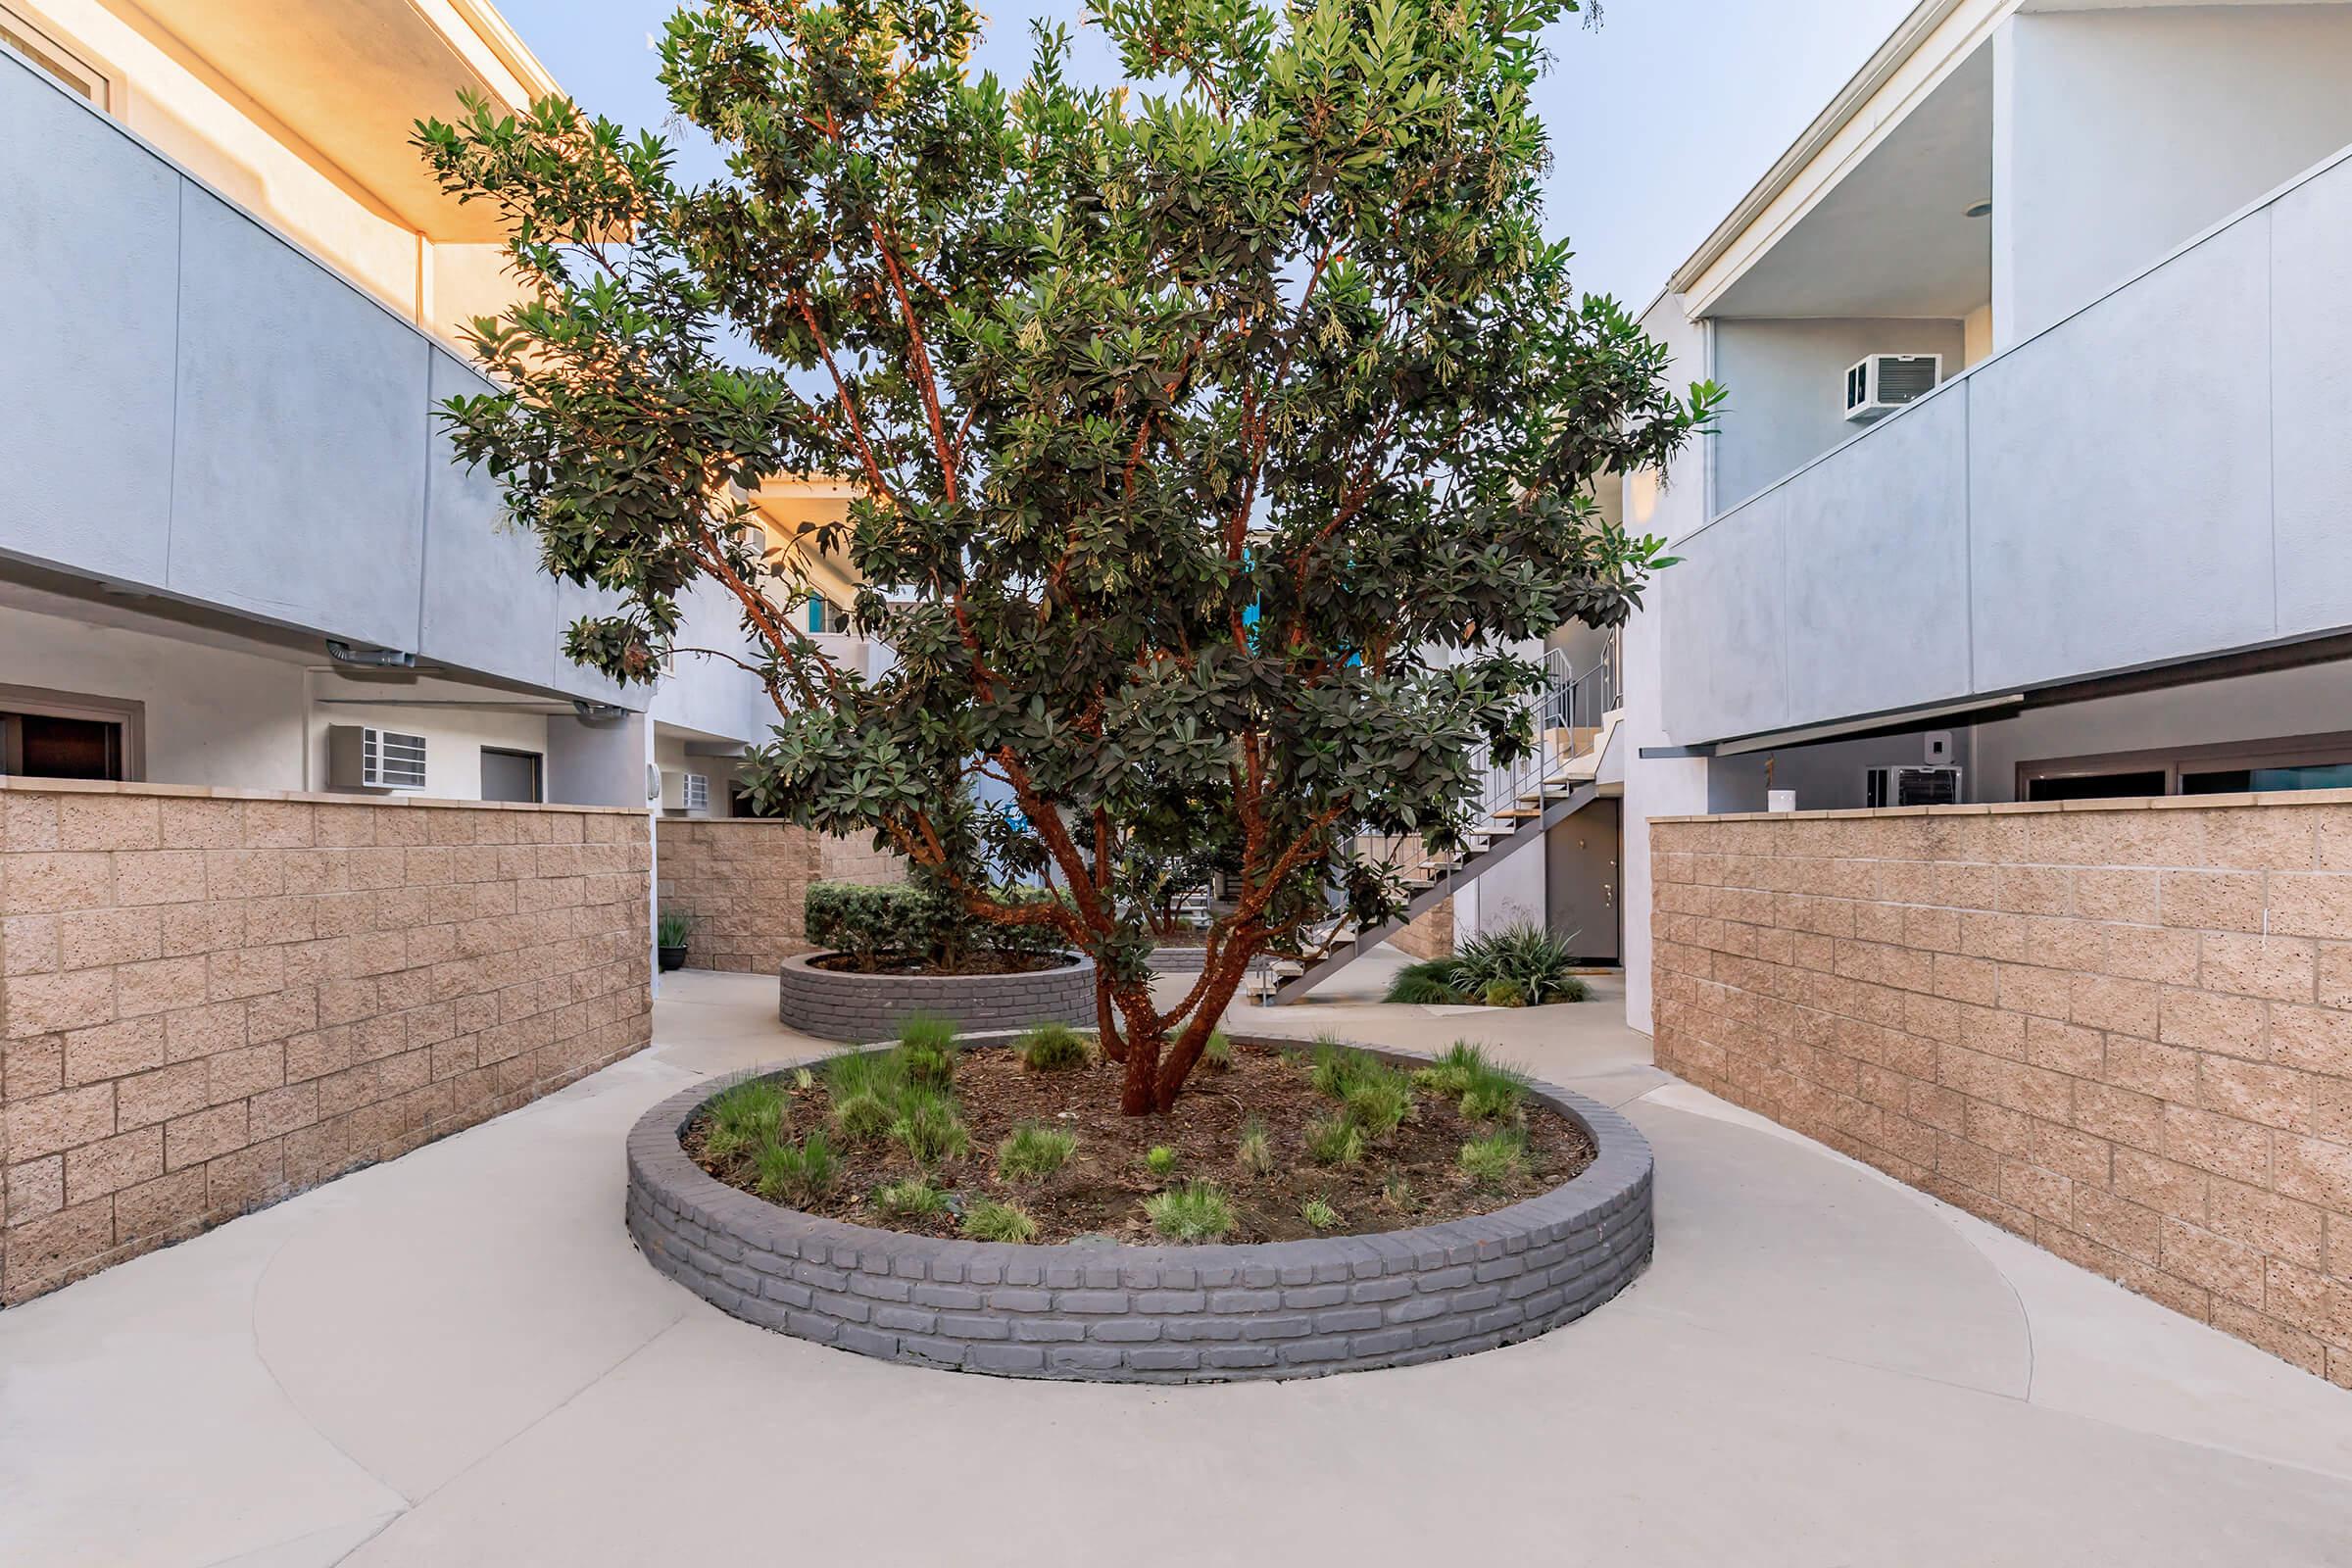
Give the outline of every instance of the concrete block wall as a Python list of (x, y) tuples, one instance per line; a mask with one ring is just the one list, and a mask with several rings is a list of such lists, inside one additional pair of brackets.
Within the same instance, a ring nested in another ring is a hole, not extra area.
[(904, 878), (902, 858), (871, 849), (864, 841), (826, 837), (777, 821), (755, 818), (705, 819), (664, 816), (657, 825), (660, 907), (691, 915), (688, 966), (734, 972), (774, 973), (785, 957), (812, 951), (805, 936), (805, 896), (811, 881), (845, 881), (877, 886)]
[(647, 818), (638, 811), (0, 778), (0, 1169), (6, 1173), (0, 1239), (0, 1305), (17, 1301), (527, 1102), (644, 1046), (650, 1038)]
[(2352, 1388), (2352, 790), (2302, 794), (1652, 819), (1655, 1043), (1658, 1064), (2197, 1319)]

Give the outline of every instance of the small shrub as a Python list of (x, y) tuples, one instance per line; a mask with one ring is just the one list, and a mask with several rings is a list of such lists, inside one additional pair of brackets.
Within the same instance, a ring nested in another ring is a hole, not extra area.
[(1401, 1212), (1409, 1211), (1413, 1204), (1413, 1196), (1410, 1182), (1400, 1174), (1392, 1174), (1383, 1180), (1381, 1194), (1383, 1202), (1393, 1210)]
[(705, 1150), (715, 1159), (730, 1159), (772, 1139), (782, 1127), (786, 1108), (782, 1093), (772, 1081), (762, 1079), (737, 1083), (710, 1101)]
[(1153, 1176), (1164, 1178), (1173, 1172), (1177, 1165), (1179, 1157), (1175, 1150), (1167, 1146), (1156, 1146), (1148, 1151), (1144, 1161)]
[(1362, 1130), (1343, 1115), (1312, 1123), (1305, 1129), (1305, 1147), (1310, 1158), (1321, 1164), (1336, 1166), (1347, 1166), (1358, 1163), (1363, 1154), (1364, 1137)]
[(1456, 984), (1453, 960), (1449, 958), (1433, 958), (1406, 965), (1393, 978), (1384, 1000), (1391, 1004), (1429, 1005), (1460, 1004), (1467, 1000)]
[(944, 1091), (953, 1081), (956, 1055), (956, 1026), (952, 1020), (918, 1013), (904, 1021), (896, 1050), (901, 1071), (907, 1083)]
[(875, 1191), (874, 1203), (877, 1210), (888, 1217), (909, 1218), (937, 1214), (948, 1207), (947, 1196), (921, 1177), (914, 1177), (888, 1184)]
[(851, 1143), (869, 1143), (887, 1136), (897, 1117), (897, 1111), (882, 1097), (868, 1090), (861, 1090), (849, 1096), (834, 1099), (832, 1109), (833, 1124), (843, 1138)]
[(1036, 1236), (1038, 1226), (1036, 1220), (1015, 1203), (991, 1200), (979, 1200), (965, 1210), (960, 1227), (962, 1234), (969, 1239), (988, 1242), (1024, 1243)]
[(1244, 1172), (1261, 1177), (1272, 1173), (1275, 1161), (1270, 1134), (1262, 1120), (1253, 1116), (1244, 1124), (1237, 1148), (1236, 1163)]
[(762, 1198), (806, 1206), (829, 1193), (839, 1178), (840, 1162), (822, 1132), (811, 1132), (805, 1143), (772, 1142), (762, 1146), (756, 1157), (758, 1172), (757, 1189)]
[(1310, 1198), (1303, 1203), (1300, 1211), (1302, 1220), (1312, 1229), (1319, 1232), (1331, 1230), (1344, 1223), (1344, 1216), (1322, 1198)]
[(1058, 1023), (1047, 1023), (1032, 1028), (1019, 1037), (1015, 1049), (1023, 1065), (1031, 1070), (1050, 1071), (1072, 1069), (1086, 1065), (1092, 1056), (1088, 1040), (1069, 1026)]
[(1478, 1046), (1458, 1041), (1431, 1066), (1414, 1074), (1415, 1085), (1456, 1102), (1464, 1116), (1477, 1120), (1500, 1120), (1518, 1116), (1525, 1100), (1527, 1075), (1517, 1068), (1489, 1059)]
[(1232, 1062), (1232, 1044), (1229, 1037), (1221, 1030), (1211, 1032), (1203, 1046), (1201, 1063), (1213, 1071), (1223, 1072), (1230, 1069)]
[(682, 911), (662, 910), (658, 917), (658, 944), (662, 947), (673, 948), (689, 946), (692, 923), (691, 917)]
[(1376, 1058), (1362, 1051), (1345, 1047), (1327, 1039), (1317, 1043), (1309, 1081), (1317, 1092), (1335, 1100), (1345, 1102), (1349, 1092), (1360, 1083), (1378, 1080), (1388, 1069)]
[(1457, 1041), (1430, 1066), (1420, 1069), (1413, 1075), (1415, 1085), (1449, 1100), (1457, 1100), (1470, 1088), (1487, 1065), (1487, 1060), (1480, 1047), (1465, 1041)]
[(1230, 1203), (1220, 1189), (1206, 1182), (1193, 1181), (1147, 1198), (1144, 1208), (1157, 1234), (1178, 1241), (1214, 1241), (1231, 1230), (1236, 1220)]
[(953, 1099), (936, 1091), (910, 1088), (901, 1096), (888, 1135), (919, 1164), (929, 1167), (966, 1152), (970, 1139)]
[(1519, 1113), (1524, 1099), (1524, 1090), (1518, 1085), (1506, 1080), (1496, 1079), (1477, 1085), (1463, 1095), (1459, 1102), (1459, 1108), (1465, 1117), (1475, 1120), (1502, 1120), (1511, 1118)]
[[(1452, 959), (1454, 986), (1468, 995), (1486, 997), (1496, 981), (1515, 981), (1524, 1004), (1583, 1001), (1589, 993), (1583, 981), (1572, 973), (1573, 957), (1567, 940), (1533, 922), (1517, 922), (1466, 940)], [(1495, 1002), (1489, 997), (1490, 1004), (1520, 1004)]]
[(816, 1082), (814, 1074), (807, 1067), (795, 1068), (794, 1085), (797, 1092), (808, 1092), (813, 1090)]
[(1500, 1007), (1522, 1007), (1528, 1005), (1528, 998), (1525, 990), (1517, 980), (1507, 977), (1491, 980), (1484, 989), (1483, 1001), (1486, 1005)]
[(1001, 1179), (1011, 1181), (1042, 1179), (1060, 1168), (1074, 1152), (1077, 1141), (1073, 1134), (1030, 1123), (1019, 1126), (1000, 1143), (997, 1152), (997, 1172)]
[(1399, 1072), (1361, 1082), (1350, 1089), (1345, 1102), (1345, 1116), (1372, 1138), (1386, 1137), (1398, 1127), (1411, 1109), (1411, 1097), (1407, 1081)]
[(844, 1100), (862, 1093), (869, 1094), (887, 1103), (895, 1099), (905, 1083), (904, 1064), (893, 1051), (867, 1051), (834, 1056), (825, 1062), (822, 1070), (828, 1095), (837, 1106)]
[(1507, 1189), (1523, 1170), (1524, 1141), (1513, 1132), (1498, 1132), (1465, 1144), (1460, 1148), (1457, 1164), (1477, 1185), (1494, 1190)]

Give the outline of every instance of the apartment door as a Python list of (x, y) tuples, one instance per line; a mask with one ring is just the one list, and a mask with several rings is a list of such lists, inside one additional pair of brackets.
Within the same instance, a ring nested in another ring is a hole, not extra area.
[(543, 799), (543, 760), (541, 754), (485, 747), (481, 751), (481, 798), (486, 801), (540, 803)]
[(1589, 962), (1614, 964), (1621, 960), (1620, 909), (1621, 802), (1614, 798), (1594, 799), (1549, 831), (1545, 842), (1547, 925), (1553, 932), (1569, 940), (1576, 956)]

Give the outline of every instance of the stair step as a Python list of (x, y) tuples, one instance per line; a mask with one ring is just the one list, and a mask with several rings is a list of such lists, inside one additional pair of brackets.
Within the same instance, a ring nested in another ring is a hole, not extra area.
[(1544, 814), (1542, 810), (1523, 808), (1501, 809), (1494, 813), (1498, 819), (1520, 821), (1539, 819)]

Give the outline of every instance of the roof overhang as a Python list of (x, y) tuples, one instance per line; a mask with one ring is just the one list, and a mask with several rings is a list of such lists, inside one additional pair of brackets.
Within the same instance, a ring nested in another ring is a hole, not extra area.
[(474, 91), (513, 111), (561, 89), (488, 0), (138, 0), (148, 17), (402, 222), (436, 241), (490, 241), (503, 237), (490, 203), (462, 206), (444, 193), (409, 140), (416, 119), (455, 116), (461, 90)]

